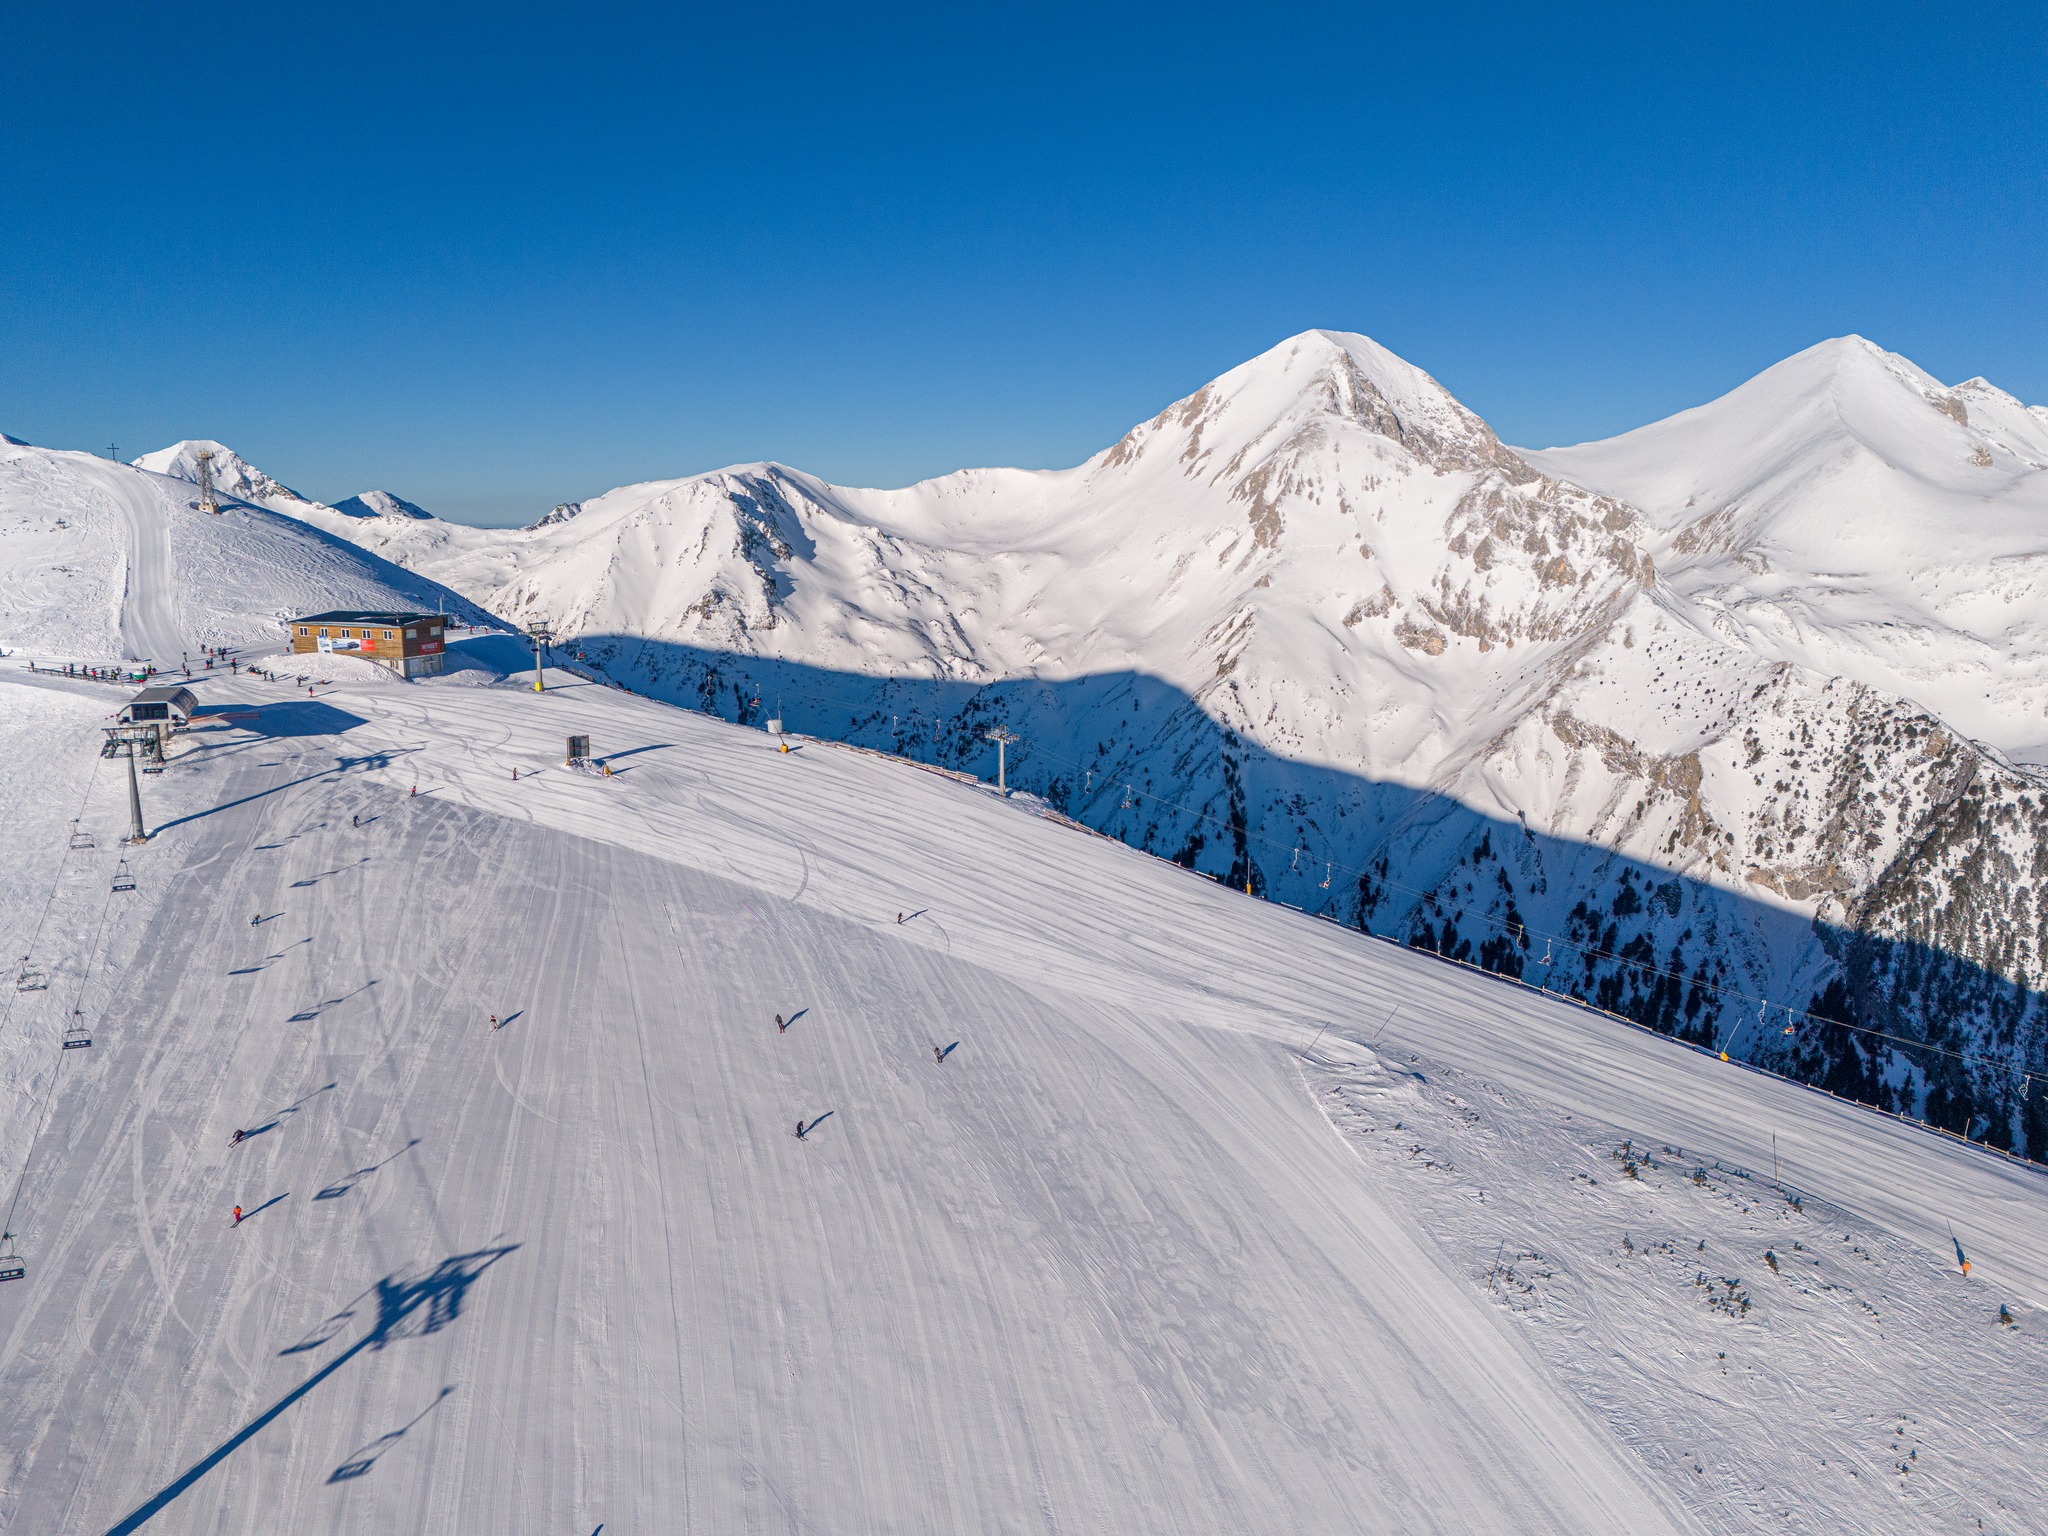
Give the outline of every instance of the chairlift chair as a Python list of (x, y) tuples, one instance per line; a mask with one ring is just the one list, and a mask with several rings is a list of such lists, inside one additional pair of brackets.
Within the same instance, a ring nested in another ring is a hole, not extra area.
[(46, 990), (48, 986), (48, 977), (46, 972), (29, 964), (28, 957), (23, 956), (15, 983), (18, 992), (28, 992)]
[(112, 879), (111, 888), (113, 892), (130, 892), (136, 889), (136, 883), (133, 876), (130, 872), (124, 857), (118, 861), (117, 869)]
[(62, 1042), (62, 1049), (67, 1050), (91, 1048), (93, 1041), (84, 1021), (83, 1014), (75, 1009)]
[(68, 847), (72, 850), (89, 850), (96, 846), (95, 841), (91, 835), (83, 829), (78, 820), (75, 819), (69, 838)]
[(23, 1279), (27, 1273), (25, 1262), (16, 1252), (13, 1234), (0, 1234), (0, 1283)]

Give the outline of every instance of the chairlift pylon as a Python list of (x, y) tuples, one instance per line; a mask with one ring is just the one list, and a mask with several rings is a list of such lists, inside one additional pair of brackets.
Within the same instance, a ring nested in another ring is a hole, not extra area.
[(71, 1018), (71, 1022), (62, 1041), (62, 1049), (67, 1050), (91, 1048), (93, 1041), (80, 1011), (74, 1010)]
[(18, 992), (26, 992), (48, 990), (48, 974), (39, 967), (30, 966), (29, 957), (23, 956), (15, 983)]
[(0, 1283), (23, 1279), (27, 1273), (25, 1262), (16, 1251), (13, 1234), (0, 1232)]
[(124, 856), (118, 862), (116, 871), (112, 879), (111, 888), (113, 892), (129, 892), (136, 889), (136, 884), (133, 876), (129, 870)]

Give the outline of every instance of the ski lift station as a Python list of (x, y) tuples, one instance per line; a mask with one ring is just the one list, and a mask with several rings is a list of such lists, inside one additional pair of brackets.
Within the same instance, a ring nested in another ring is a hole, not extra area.
[(155, 724), (158, 729), (157, 749), (160, 755), (166, 750), (170, 734), (188, 725), (197, 704), (196, 695), (188, 688), (180, 685), (164, 684), (145, 687), (121, 709), (118, 718), (122, 724), (139, 725)]
[(439, 674), (445, 665), (445, 633), (449, 618), (443, 614), (380, 612), (341, 610), (288, 619), (287, 632), (293, 653), (334, 653), (350, 655), (380, 665), (408, 679)]

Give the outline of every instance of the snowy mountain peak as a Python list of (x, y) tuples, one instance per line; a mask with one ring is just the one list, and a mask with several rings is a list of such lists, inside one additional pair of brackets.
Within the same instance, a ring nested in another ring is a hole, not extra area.
[(1112, 470), (1144, 460), (1174, 462), (1185, 477), (1211, 482), (1237, 478), (1275, 454), (1289, 456), (1341, 436), (1369, 435), (1391, 441), (1436, 471), (1500, 467), (1525, 480), (1534, 476), (1501, 446), (1489, 427), (1426, 373), (1363, 335), (1318, 330), (1298, 334), (1222, 375), (1133, 430), (1096, 462)]
[(197, 453), (210, 449), (212, 485), (221, 496), (289, 513), (320, 505), (246, 462), (237, 452), (214, 440), (184, 440), (131, 461), (136, 468), (197, 484), (199, 476)]
[(434, 514), (387, 491), (370, 490), (335, 504), (334, 511), (350, 517), (377, 517), (431, 520)]
[(584, 504), (580, 502), (566, 502), (557, 504), (540, 519), (526, 527), (530, 531), (566, 523), (581, 513)]

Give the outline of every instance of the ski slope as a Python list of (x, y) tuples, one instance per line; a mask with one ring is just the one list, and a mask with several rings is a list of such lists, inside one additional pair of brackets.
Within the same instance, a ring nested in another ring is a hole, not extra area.
[[(147, 793), (154, 827), (131, 898), (104, 891), (121, 786), (91, 767), (96, 701), (0, 674), (0, 731), (45, 743), (55, 777), (8, 753), (0, 795), (26, 850), (0, 919), (25, 936), (47, 891), (53, 988), (11, 1001), (0, 1035), (0, 1167), (18, 1169), (44, 1092), (50, 1115), (14, 1222), (32, 1274), (0, 1290), (0, 1525), (25, 1531), (679, 1530), (702, 1531), (1684, 1531), (1788, 1528), (1771, 1500), (1710, 1497), (1638, 1428), (1699, 1389), (1651, 1371), (1618, 1398), (1589, 1375), (1599, 1355), (1672, 1342), (1621, 1317), (1585, 1347), (1535, 1331), (1469, 1257), (1519, 1173), (1500, 1167), (1494, 1198), (1433, 1205), (1377, 1165), (1353, 1096), (1449, 1070), (1492, 1085), (1496, 1134), (1631, 1136), (1754, 1173), (1779, 1145), (1814, 1227), (1888, 1245), (1893, 1280), (1960, 1345), (1891, 1371), (1874, 1341), (1857, 1350), (1922, 1425), (1965, 1422), (2017, 1439), (2009, 1473), (1896, 1505), (1893, 1529), (2040, 1529), (2022, 1495), (2040, 1424), (2008, 1409), (2044, 1364), (2048, 1254), (2041, 1175), (1479, 976), (1242, 897), (959, 780), (813, 741), (779, 754), (766, 736), (555, 674), (545, 696), (508, 681), (517, 647), (481, 640), (449, 677), (408, 688), (328, 658), (329, 688), (207, 678), (216, 715)], [(1838, 1392), (1746, 1402), (1734, 1386), (1703, 1450), (1737, 1462), (1780, 1421), (1822, 1452), (1855, 1435)], [(1827, 1363), (1830, 1336), (1758, 1292), (1755, 1322), (1697, 1309), (1697, 1328), (1741, 1359), (1798, 1336)], [(1845, 1529), (1861, 1493), (1802, 1483), (1772, 1490), (1808, 1530)], [(1552, 1213), (1553, 1265), (1604, 1267), (1611, 1233)], [(586, 731), (617, 771), (598, 779), (559, 765), (564, 735)], [(74, 993), (97, 1020), (92, 1050), (59, 1054), (54, 1043)], [(1971, 1244), (1973, 1278), (1944, 1278), (1947, 1222)], [(76, 801), (102, 846), (62, 849)]]

